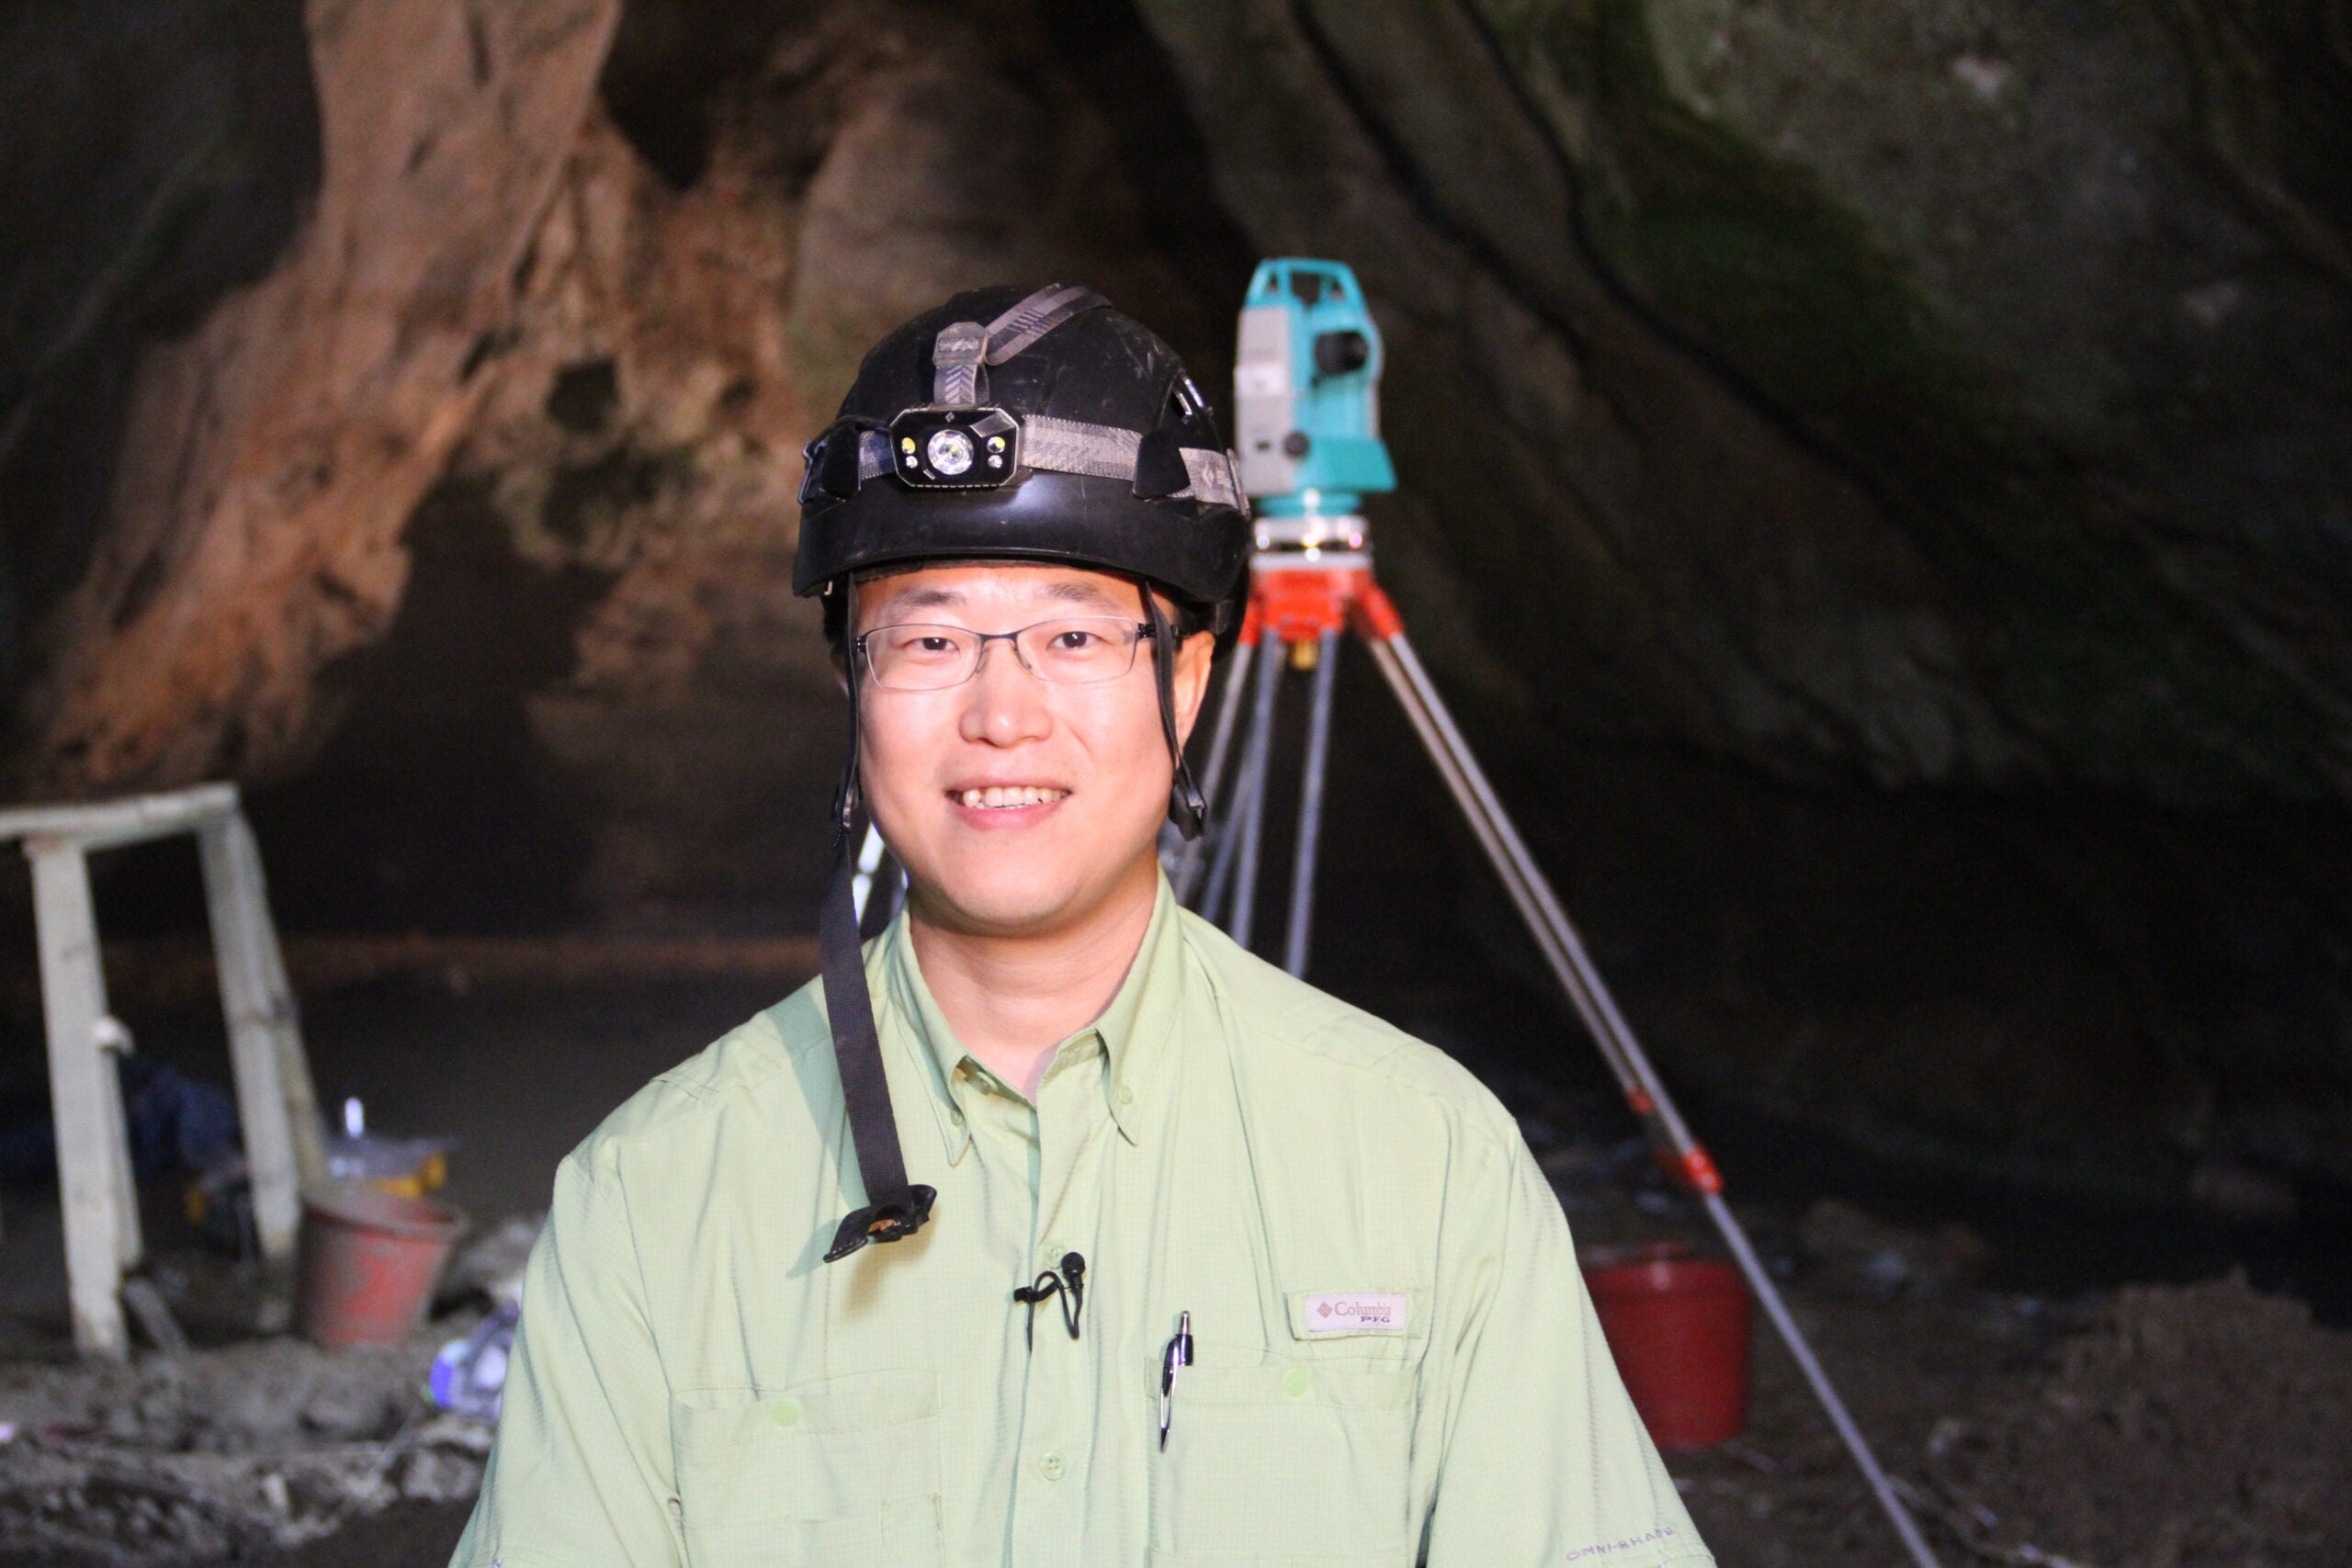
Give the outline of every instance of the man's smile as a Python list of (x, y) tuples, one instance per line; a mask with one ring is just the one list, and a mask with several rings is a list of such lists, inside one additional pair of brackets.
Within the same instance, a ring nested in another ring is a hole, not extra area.
[(950, 799), (967, 810), (984, 812), (1006, 812), (1053, 806), (1072, 793), (1066, 787), (1038, 784), (1012, 784), (952, 787), (947, 793)]

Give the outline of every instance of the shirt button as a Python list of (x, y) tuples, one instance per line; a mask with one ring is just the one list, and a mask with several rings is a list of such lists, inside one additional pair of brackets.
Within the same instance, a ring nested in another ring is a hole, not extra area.
[(965, 1120), (965, 1115), (960, 1108), (950, 1108), (949, 1116), (952, 1123), (958, 1126), (962, 1125)]
[(1049, 1265), (1058, 1267), (1061, 1258), (1070, 1250), (1064, 1242), (1057, 1239), (1046, 1241), (1043, 1247), (1044, 1258)]
[(1041, 1456), (1038, 1461), (1039, 1472), (1047, 1482), (1057, 1482), (1067, 1473), (1068, 1462), (1065, 1457), (1057, 1451), (1047, 1451)]
[(1281, 1385), (1284, 1393), (1293, 1398), (1303, 1397), (1308, 1391), (1312, 1382), (1312, 1375), (1308, 1369), (1302, 1367), (1292, 1367), (1283, 1376)]
[(1116, 1089), (1116, 1098), (1119, 1104), (1129, 1105), (1134, 1103), (1136, 1097), (1133, 1087), (1123, 1083)]
[(776, 1426), (788, 1427), (797, 1423), (802, 1414), (800, 1404), (796, 1401), (788, 1398), (780, 1401), (770, 1407), (769, 1414), (772, 1420)]

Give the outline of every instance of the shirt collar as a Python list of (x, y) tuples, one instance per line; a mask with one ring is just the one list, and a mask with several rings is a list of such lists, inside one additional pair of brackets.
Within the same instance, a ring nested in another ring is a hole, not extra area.
[[(1093, 1032), (1102, 1040), (1106, 1064), (1101, 1085), (1112, 1118), (1130, 1145), (1139, 1142), (1160, 1062), (1165, 1055), (1182, 975), (1181, 924), (1172, 891), (1164, 874), (1158, 881), (1152, 917), (1126, 976), (1100, 1018), (1070, 1039)], [(903, 907), (876, 944), (869, 961), (869, 984), (881, 1002), (886, 1032), (911, 1035), (906, 1044), (926, 1089), (948, 1162), (959, 1163), (973, 1136), (951, 1087), (968, 1054), (940, 1010), (921, 971)]]

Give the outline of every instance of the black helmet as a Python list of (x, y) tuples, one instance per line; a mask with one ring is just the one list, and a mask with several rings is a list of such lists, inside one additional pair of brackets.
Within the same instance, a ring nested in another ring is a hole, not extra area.
[(808, 446), (795, 590), (805, 596), (863, 569), (922, 558), (1011, 558), (1071, 563), (1145, 579), (1185, 602), (1218, 608), (1238, 602), (1251, 543), (1246, 502), (1213, 417), (1176, 354), (1155, 333), (1083, 287), (1055, 285), (1033, 291), (1003, 288), (967, 291), (895, 329), (867, 354), (833, 423)]

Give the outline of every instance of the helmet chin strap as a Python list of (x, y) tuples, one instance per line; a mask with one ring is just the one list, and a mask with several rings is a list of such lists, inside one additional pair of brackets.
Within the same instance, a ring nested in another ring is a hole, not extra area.
[(936, 1190), (909, 1180), (864, 965), (853, 885), (857, 848), (854, 829), (860, 807), (858, 694), (862, 677), (859, 650), (854, 637), (847, 644), (849, 724), (848, 750), (835, 800), (834, 833), (836, 858), (819, 920), (821, 981), (852, 1139), (867, 1202), (842, 1218), (824, 1261), (846, 1258), (870, 1242), (891, 1242), (911, 1235), (926, 1223)]
[(834, 797), (833, 842), (837, 852), (853, 856), (856, 852), (852, 832), (862, 800), (860, 771), (860, 733), (858, 692), (861, 682), (860, 653), (854, 636), (848, 636), (844, 642), (848, 729), (846, 754)]
[(1170, 813), (1184, 840), (1197, 840), (1204, 829), (1207, 806), (1191, 773), (1177, 728), (1173, 699), (1173, 672), (1177, 640), (1149, 581), (1136, 579), (1153, 640), (1155, 682), (1164, 737), (1172, 762)]

